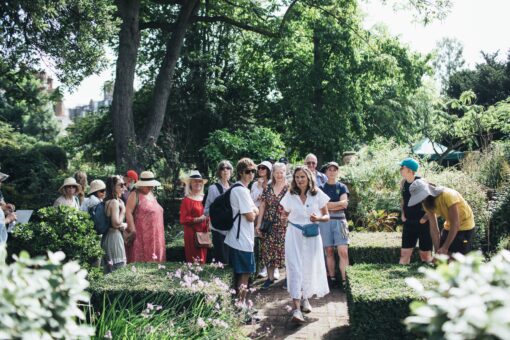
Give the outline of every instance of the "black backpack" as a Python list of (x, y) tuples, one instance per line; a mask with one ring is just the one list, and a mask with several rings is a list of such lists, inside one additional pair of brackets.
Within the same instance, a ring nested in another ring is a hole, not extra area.
[(89, 213), (94, 223), (94, 228), (97, 233), (101, 235), (107, 233), (111, 223), (110, 218), (106, 214), (105, 202), (100, 202), (100, 203), (90, 208), (89, 209)]
[(232, 189), (236, 187), (242, 186), (242, 184), (238, 183), (232, 186), (214, 200), (209, 209), (209, 213), (212, 225), (216, 229), (224, 231), (228, 231), (232, 228), (234, 223), (237, 218), (239, 218), (238, 222), (238, 226), (237, 239), (239, 238), (240, 230), (240, 226), (241, 220), (240, 213), (237, 213), (233, 218), (233, 212), (230, 199), (230, 194)]

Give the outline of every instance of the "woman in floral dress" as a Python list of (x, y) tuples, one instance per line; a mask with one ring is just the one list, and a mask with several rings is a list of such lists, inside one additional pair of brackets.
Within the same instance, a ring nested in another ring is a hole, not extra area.
[[(284, 197), (288, 190), (288, 185), (286, 181), (286, 166), (282, 163), (274, 163), (271, 182), (264, 191), (262, 195), (259, 216), (257, 222), (256, 230), (262, 239), (261, 246), (261, 254), (262, 264), (266, 266), (268, 271), (268, 277), (262, 288), (267, 290), (274, 282), (274, 276), (275, 270), (284, 266), (285, 260), (285, 244), (286, 224), (282, 220), (284, 211), (280, 203), (281, 199)], [(263, 232), (259, 229), (264, 224), (270, 224), (269, 230)]]

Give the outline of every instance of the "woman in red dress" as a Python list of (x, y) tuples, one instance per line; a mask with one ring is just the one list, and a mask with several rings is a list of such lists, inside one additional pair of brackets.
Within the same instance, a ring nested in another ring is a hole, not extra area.
[(162, 185), (155, 178), (154, 174), (149, 171), (145, 171), (140, 174), (140, 179), (135, 183), (136, 190), (130, 193), (126, 206), (126, 219), (128, 226), (125, 236), (126, 244), (126, 254), (128, 263), (137, 262), (166, 262), (166, 250), (164, 232), (163, 209), (159, 204), (152, 192), (154, 187)]
[(207, 248), (203, 247), (197, 247), (195, 243), (195, 232), (208, 232), (208, 227), (207, 218), (204, 214), (204, 208), (202, 203), (203, 197), (203, 187), (207, 180), (204, 180), (198, 171), (192, 171), (189, 177), (182, 180), (185, 185), (185, 191), (186, 195), (181, 204), (180, 211), (180, 222), (184, 227), (184, 246), (186, 262), (194, 262), (196, 261), (202, 264), (206, 263), (207, 252)]

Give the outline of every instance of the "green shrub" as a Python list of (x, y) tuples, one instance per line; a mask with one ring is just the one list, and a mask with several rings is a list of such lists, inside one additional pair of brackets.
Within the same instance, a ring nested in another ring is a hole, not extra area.
[(409, 329), (416, 333), (420, 338), (439, 339), (510, 339), (510, 325), (508, 314), (510, 307), (510, 252), (504, 251), (486, 262), (484, 256), (479, 252), (463, 256), (459, 254), (455, 255), (456, 261), (449, 262), (445, 256), (436, 268), (423, 270), (427, 281), (427, 288), (419, 281), (412, 279), (407, 280), (408, 284), (414, 288), (417, 295), (425, 297), (425, 302), (421, 299), (412, 303), (411, 308), (412, 314), (405, 321)]
[(488, 232), (488, 247), (490, 251), (497, 249), (505, 249), (510, 250), (510, 244), (509, 240), (510, 234), (510, 183), (508, 183), (500, 188), (489, 204), (490, 220)]
[[(349, 256), (351, 264), (368, 263), (398, 263), (400, 258), (401, 240), (401, 233), (397, 232), (378, 232), (374, 233), (370, 232), (354, 232), (350, 234)], [(419, 261), (418, 249), (414, 249), (411, 261), (415, 262)]]
[(418, 267), (386, 264), (358, 264), (347, 268), (347, 299), (350, 323), (350, 334), (353, 339), (414, 339), (407, 331), (401, 321), (409, 315), (409, 303), (420, 296), (405, 284), (405, 278), (418, 275)]
[(510, 141), (494, 141), (487, 150), (480, 152), (474, 152), (469, 154), (462, 162), (462, 170), (474, 178), (480, 183), (489, 188), (498, 189), (505, 183), (510, 173)]
[(66, 206), (60, 206), (56, 208), (50, 207), (41, 209), (37, 212), (33, 222), (17, 225), (14, 232), (8, 242), (9, 253), (12, 254), (24, 250), (28, 251), (31, 255), (42, 255), (49, 251), (62, 251), (67, 254), (68, 259), (79, 262), (81, 266), (87, 269), (91, 269), (98, 260), (103, 255), (103, 251), (100, 245), (100, 236), (96, 234), (91, 220), (88, 213), (79, 211)]
[[(212, 132), (209, 136), (207, 145), (202, 150), (210, 164), (210, 168), (215, 169), (217, 164), (223, 159), (227, 159), (236, 161), (243, 157), (249, 157), (257, 162), (265, 159), (269, 157), (276, 158), (280, 157), (285, 151), (285, 146), (281, 139), (279, 134), (267, 128), (256, 126), (247, 130), (238, 130), (232, 133), (225, 129)], [(255, 144), (253, 141), (257, 141)]]
[(61, 263), (65, 257), (63, 252), (48, 253), (48, 259), (42, 258), (30, 258), (26, 252), (20, 253), (19, 257), (15, 255), (15, 262), (9, 265), (5, 264), (6, 254), (5, 246), (0, 246), (0, 339), (56, 339), (85, 338), (94, 334), (93, 330), (90, 326), (76, 324), (77, 319), (84, 320), (84, 315), (78, 307), (78, 303), (88, 303), (89, 297), (85, 290), (89, 284), (86, 278), (87, 273), (75, 262)]

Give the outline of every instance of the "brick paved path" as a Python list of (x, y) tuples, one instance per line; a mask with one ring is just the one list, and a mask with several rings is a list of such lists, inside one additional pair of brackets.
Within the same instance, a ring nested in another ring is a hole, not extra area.
[[(256, 307), (259, 311), (259, 315), (262, 319), (260, 324), (243, 326), (243, 334), (253, 339), (304, 339), (308, 340), (313, 339), (346, 339), (348, 336), (348, 329), (349, 321), (346, 298), (345, 294), (339, 288), (334, 289), (327, 295), (320, 299), (309, 299), (313, 309), (310, 314), (304, 314), (307, 322), (303, 325), (297, 326), (290, 321), (292, 315), (286, 310), (286, 306), (291, 306), (291, 301), (288, 292), (282, 288), (283, 280), (281, 279), (269, 289), (265, 291), (257, 290), (251, 298), (254, 302)], [(264, 280), (259, 280), (255, 282), (254, 287), (259, 288)]]

